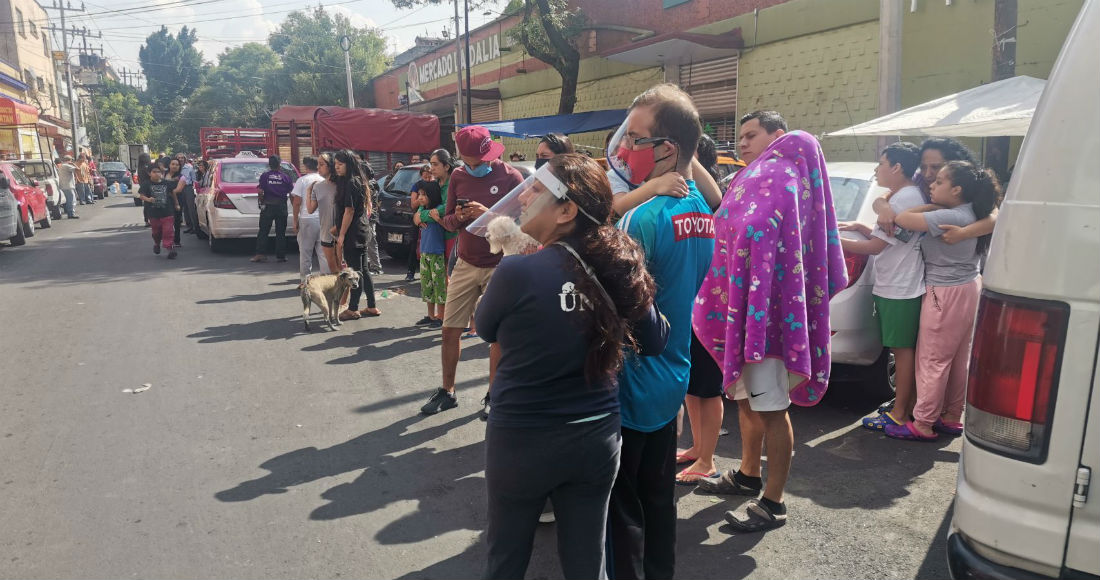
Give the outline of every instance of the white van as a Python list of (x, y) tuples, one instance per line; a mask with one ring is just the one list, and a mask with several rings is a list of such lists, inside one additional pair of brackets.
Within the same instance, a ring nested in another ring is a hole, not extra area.
[(1100, 319), (1100, 182), (1096, 170), (1100, 151), (1100, 4), (1097, 0), (1086, 0), (1053, 70), (1024, 143), (998, 222), (985, 272), (969, 378), (964, 441), (947, 553), (953, 578), (1096, 578), (1100, 573), (1100, 496), (1090, 490), (1091, 473), (1100, 466), (1100, 401), (1097, 396)]

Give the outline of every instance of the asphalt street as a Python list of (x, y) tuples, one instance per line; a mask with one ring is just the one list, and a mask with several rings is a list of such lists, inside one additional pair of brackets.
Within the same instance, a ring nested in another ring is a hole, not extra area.
[[(458, 368), (460, 407), (430, 418), (416, 415), (430, 391), (438, 385), (440, 332), (412, 326), (424, 313), (417, 284), (404, 283), (403, 263), (392, 260), (375, 282), (383, 317), (346, 323), (339, 331), (303, 331), (297, 286), (297, 254), (286, 264), (251, 264), (248, 241), (218, 255), (189, 235), (176, 262), (152, 254), (150, 236), (130, 198), (111, 198), (81, 209), (81, 221), (59, 221), (18, 248), (0, 245), (0, 578), (474, 578), (482, 574), (485, 550), (484, 424), (477, 419), (478, 402), (487, 387), (488, 347), (468, 339)], [(793, 411), (796, 445), (788, 498), (790, 523), (764, 535), (730, 536), (721, 516), (736, 503), (679, 489), (678, 578), (947, 578), (944, 548), (961, 442), (901, 443), (861, 430), (857, 421), (880, 401), (863, 400), (839, 383), (818, 407)], [(553, 524), (540, 527), (528, 578), (559, 578)], [(734, 467), (740, 453), (735, 413), (727, 413), (726, 426), (734, 433), (720, 439), (720, 467)]]

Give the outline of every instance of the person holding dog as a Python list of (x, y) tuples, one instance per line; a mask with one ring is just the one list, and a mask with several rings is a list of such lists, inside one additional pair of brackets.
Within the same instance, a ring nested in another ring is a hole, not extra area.
[[(358, 158), (354, 152), (345, 149), (336, 152), (333, 158), (337, 189), (336, 204), (339, 228), (336, 237), (336, 256), (342, 256), (348, 267), (360, 272), (361, 284), (351, 290), (347, 310), (340, 315), (340, 321), (359, 319), (363, 316), (378, 316), (382, 313), (376, 306), (373, 283), (367, 263), (367, 245), (369, 238), (369, 217), (372, 210), (366, 179), (361, 170)], [(362, 293), (366, 293), (367, 307), (359, 311), (359, 303)]]
[[(447, 210), (441, 221), (443, 228), (452, 232), (459, 232), (458, 261), (449, 282), (443, 325), (442, 364), (442, 386), (435, 390), (420, 412), (429, 415), (456, 407), (458, 403), (455, 393), (456, 368), (461, 354), (461, 336), (474, 312), (477, 301), (484, 292), (501, 257), (491, 253), (487, 239), (468, 233), (465, 228), (515, 187), (524, 181), (517, 169), (499, 160), (504, 151), (503, 144), (493, 141), (486, 127), (473, 125), (462, 128), (455, 137), (458, 153), (465, 165), (452, 173), (448, 189)], [(490, 386), (500, 357), (499, 346), (494, 344), (490, 346)], [(482, 418), (488, 418), (490, 399), (488, 391), (482, 401)]]

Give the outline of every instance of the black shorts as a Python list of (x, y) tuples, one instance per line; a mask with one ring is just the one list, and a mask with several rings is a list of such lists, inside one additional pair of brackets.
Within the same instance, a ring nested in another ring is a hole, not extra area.
[(691, 365), (688, 394), (702, 398), (712, 398), (724, 396), (722, 385), (723, 381), (723, 374), (718, 365), (692, 332), (690, 351)]

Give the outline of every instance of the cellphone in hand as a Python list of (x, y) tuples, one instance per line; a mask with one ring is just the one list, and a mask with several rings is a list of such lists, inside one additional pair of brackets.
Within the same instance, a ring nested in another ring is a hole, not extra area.
[(470, 203), (469, 199), (462, 198), (458, 198), (456, 201), (456, 205), (460, 207), (464, 206)]

